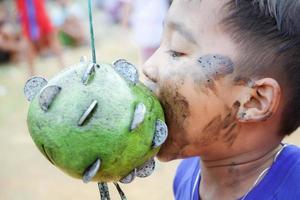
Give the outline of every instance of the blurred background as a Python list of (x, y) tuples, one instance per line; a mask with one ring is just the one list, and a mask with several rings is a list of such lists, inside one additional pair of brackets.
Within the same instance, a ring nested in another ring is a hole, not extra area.
[[(23, 95), (23, 88), (26, 81), (30, 76), (37, 75), (49, 79), (64, 68), (79, 62), (81, 56), (86, 56), (91, 60), (87, 6), (87, 1), (77, 0), (0, 0), (0, 7), (0, 200), (63, 200), (67, 199), (76, 200), (89, 200), (100, 199), (96, 183), (85, 184), (81, 181), (70, 178), (54, 167), (39, 153), (29, 135), (26, 124), (26, 117), (29, 104)], [(97, 60), (111, 63), (119, 58), (124, 58), (139, 67), (151, 55), (159, 45), (162, 29), (162, 23), (170, 3), (168, 0), (94, 0), (93, 5)], [(145, 199), (154, 200), (161, 200), (172, 199), (172, 180), (179, 161), (165, 163), (158, 163), (155, 173), (150, 177), (145, 179), (137, 179), (131, 184), (122, 186), (129, 200)], [(287, 137), (287, 143), (300, 144), (300, 133)], [(112, 199), (119, 199), (116, 189), (110, 186)]]

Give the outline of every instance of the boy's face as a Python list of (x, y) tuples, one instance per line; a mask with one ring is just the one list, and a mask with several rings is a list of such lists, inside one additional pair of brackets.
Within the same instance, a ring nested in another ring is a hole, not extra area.
[(213, 148), (227, 148), (233, 146), (238, 135), (236, 117), (241, 104), (237, 101), (240, 87), (234, 83), (235, 60), (236, 60), (235, 46), (228, 35), (223, 31), (219, 23), (224, 15), (222, 8), (225, 2), (218, 0), (175, 0), (165, 21), (164, 27), (164, 33), (161, 45), (157, 51), (147, 62), (143, 67), (144, 74), (149, 78), (145, 82), (158, 96), (165, 110), (166, 118), (169, 129), (169, 136), (166, 142), (163, 146), (158, 156), (161, 160), (168, 161), (174, 159), (201, 155), (209, 150), (211, 152)]

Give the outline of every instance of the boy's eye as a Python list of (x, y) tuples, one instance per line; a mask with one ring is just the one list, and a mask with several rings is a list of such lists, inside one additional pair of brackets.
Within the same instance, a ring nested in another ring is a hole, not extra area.
[(184, 53), (170, 50), (169, 53), (171, 57), (176, 58), (181, 57), (187, 55)]

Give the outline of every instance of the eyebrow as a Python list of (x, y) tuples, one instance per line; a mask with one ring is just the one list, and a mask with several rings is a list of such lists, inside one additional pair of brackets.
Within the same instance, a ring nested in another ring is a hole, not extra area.
[(197, 43), (197, 42), (194, 36), (191, 31), (190, 31), (182, 24), (175, 22), (170, 21), (170, 22), (167, 23), (169, 27), (175, 30), (176, 31), (187, 40), (192, 43)]

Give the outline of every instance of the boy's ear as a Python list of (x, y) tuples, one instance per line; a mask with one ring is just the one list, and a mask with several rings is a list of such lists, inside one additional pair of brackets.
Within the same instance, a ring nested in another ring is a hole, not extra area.
[(281, 90), (279, 85), (277, 81), (271, 78), (265, 78), (255, 82), (252, 90), (247, 90), (250, 92), (246, 95), (248, 96), (241, 104), (238, 118), (240, 122), (253, 122), (264, 121), (270, 118), (277, 112), (281, 97)]

